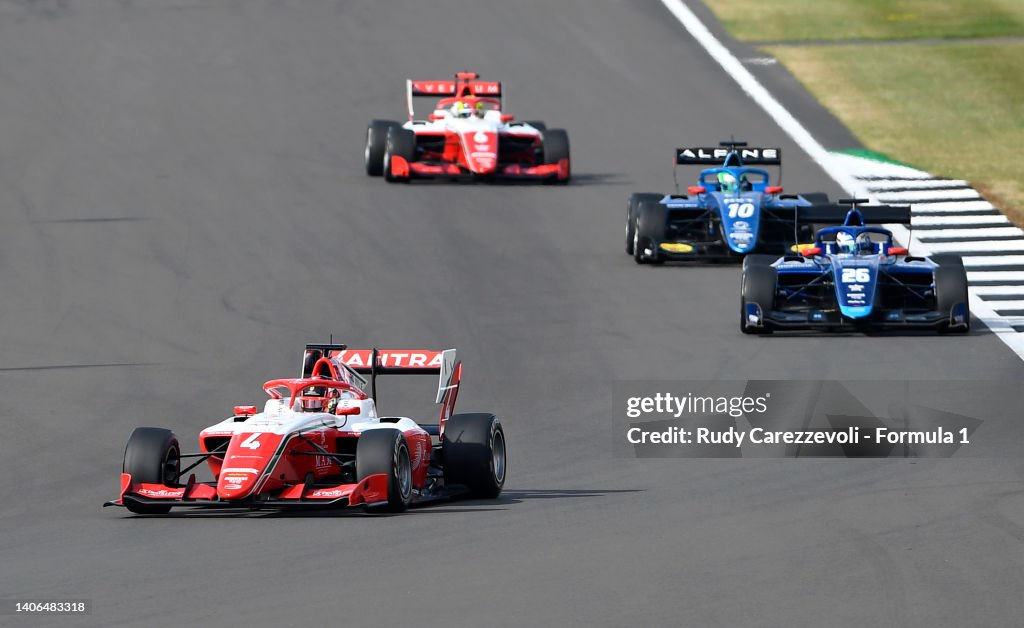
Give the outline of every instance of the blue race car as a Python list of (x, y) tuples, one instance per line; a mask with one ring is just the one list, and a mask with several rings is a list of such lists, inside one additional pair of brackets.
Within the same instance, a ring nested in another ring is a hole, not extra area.
[(771, 185), (768, 172), (749, 165), (775, 165), (781, 167), (781, 148), (747, 148), (744, 142), (720, 142), (722, 148), (679, 148), (676, 152), (676, 165), (714, 165), (718, 167), (701, 170), (697, 185), (690, 186), (685, 194), (676, 194), (633, 193), (627, 205), (626, 251), (639, 264), (657, 264), (670, 260), (737, 260), (749, 253), (785, 253), (797, 242), (809, 240), (813, 233), (811, 224), (797, 222), (797, 209), (829, 201), (826, 194), (784, 195), (782, 185)]
[(897, 246), (890, 231), (872, 224), (910, 224), (910, 209), (906, 206), (856, 206), (860, 199), (839, 200), (846, 205), (818, 206), (802, 211), (802, 219), (843, 224), (818, 230), (814, 245), (801, 245), (800, 254), (778, 257), (752, 254), (744, 259), (741, 292), (741, 330), (748, 334), (767, 334), (774, 330), (815, 329), (862, 331), (887, 328), (918, 328), (946, 332), (967, 333), (970, 323), (966, 273), (960, 256), (938, 255), (928, 258), (910, 256), (906, 248)]

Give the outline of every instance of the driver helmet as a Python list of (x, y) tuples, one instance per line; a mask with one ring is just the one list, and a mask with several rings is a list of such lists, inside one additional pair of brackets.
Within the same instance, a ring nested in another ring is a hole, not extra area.
[(736, 177), (731, 172), (723, 171), (717, 175), (721, 191), (728, 194), (736, 194), (739, 190), (739, 185)]
[(486, 111), (486, 104), (482, 101), (477, 101), (474, 106), (474, 110), (475, 114), (478, 118), (484, 118)]
[(472, 114), (472, 107), (464, 101), (459, 100), (454, 103), (451, 110), (454, 116), (458, 118), (469, 118)]
[(324, 397), (315, 397), (305, 396), (300, 399), (301, 410), (304, 412), (322, 412), (324, 408)]
[(873, 254), (875, 251), (874, 243), (871, 239), (869, 233), (865, 232), (858, 235), (856, 239), (856, 249), (859, 254)]
[(836, 252), (839, 254), (853, 254), (855, 251), (856, 245), (854, 237), (851, 234), (844, 231), (841, 231), (836, 234), (835, 245), (836, 243)]

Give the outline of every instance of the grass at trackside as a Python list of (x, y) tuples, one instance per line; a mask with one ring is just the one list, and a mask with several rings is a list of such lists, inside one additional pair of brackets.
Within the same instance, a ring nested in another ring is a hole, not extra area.
[[(892, 45), (858, 42), (823, 45), (769, 45), (763, 50), (778, 59), (857, 136), (866, 148), (933, 174), (968, 181), (1019, 224), (1024, 227), (1024, 161), (1019, 157), (1024, 147), (1024, 42), (1000, 41), (927, 42)], [(1024, 36), (1024, 0), (760, 0), (705, 0), (736, 37), (749, 40), (854, 39), (863, 40)]]
[(1024, 3), (1019, 0), (704, 0), (734, 37), (746, 41), (840, 39), (901, 39), (1024, 36)]
[(933, 174), (967, 180), (978, 187), (991, 202), (1005, 209), (1024, 209), (1024, 161), (1019, 157), (1024, 149), (1024, 44), (966, 45), (784, 47), (768, 48), (768, 52), (784, 63), (820, 101), (838, 116), (866, 147)]

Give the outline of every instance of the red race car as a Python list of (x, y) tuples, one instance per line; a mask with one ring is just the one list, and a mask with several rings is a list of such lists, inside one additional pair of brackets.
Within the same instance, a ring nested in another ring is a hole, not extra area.
[[(136, 427), (126, 446), (119, 498), (103, 506), (122, 506), (137, 514), (165, 514), (175, 507), (264, 509), (268, 508), (361, 506), (372, 511), (401, 512), (412, 504), (465, 495), (493, 499), (500, 494), (506, 477), (504, 431), (496, 416), (487, 413), (453, 414), (462, 373), (454, 348), (446, 351), (350, 350), (344, 345), (306, 345), (301, 378), (268, 380), (263, 387), (270, 397), (260, 413), (255, 406), (236, 406), (233, 416), (203, 430), (199, 436), (199, 453), (181, 453), (177, 438), (169, 429)], [(439, 374), (436, 402), (441, 406), (438, 423), (420, 424), (407, 417), (379, 417), (376, 407), (376, 377), (387, 374)], [(200, 482), (190, 471), (206, 461), (214, 481)], [(182, 460), (194, 461), (182, 469)]]
[[(373, 120), (368, 127), (365, 154), (366, 171), (369, 176), (384, 176), (388, 182), (407, 182), (414, 178), (439, 178), (484, 180), (505, 179), (532, 179), (564, 184), (570, 179), (570, 156), (568, 135), (563, 129), (547, 129), (543, 121), (513, 122), (513, 116), (503, 113), (503, 93), (501, 83), (481, 81), (475, 72), (459, 72), (452, 81), (407, 81), (407, 101), (409, 121), (403, 124), (387, 120)], [(420, 96), (440, 97), (427, 120), (415, 120), (413, 99)]]

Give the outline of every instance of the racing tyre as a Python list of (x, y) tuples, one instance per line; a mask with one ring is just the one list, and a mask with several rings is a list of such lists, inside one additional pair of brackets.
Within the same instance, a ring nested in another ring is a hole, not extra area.
[(965, 324), (954, 327), (948, 325), (939, 329), (940, 333), (967, 333), (970, 328), (970, 316), (966, 274), (962, 259), (959, 255), (936, 255), (931, 258), (939, 265), (935, 270), (934, 276), (936, 296), (936, 307), (939, 311), (949, 313), (957, 303), (964, 303), (966, 307), (966, 315)]
[(524, 125), (525, 124), (529, 125), (540, 131), (545, 131), (547, 127), (543, 121), (535, 120), (531, 120), (529, 121), (524, 121)]
[[(570, 149), (568, 135), (566, 131), (561, 129), (545, 129), (541, 132), (543, 164), (557, 164), (563, 159), (570, 159)], [(568, 184), (569, 177), (563, 180), (556, 179), (551, 182), (561, 184)]]
[(410, 163), (414, 160), (415, 150), (415, 134), (410, 130), (397, 126), (388, 129), (385, 150), (383, 160), (383, 172), (385, 179), (389, 182), (409, 182), (409, 176), (393, 176), (391, 172), (391, 160), (393, 156), (400, 156)]
[(373, 512), (391, 512), (396, 513), (405, 511), (411, 499), (413, 486), (412, 475), (412, 465), (407, 443), (401, 431), (396, 429), (372, 429), (362, 433), (358, 440), (356, 451), (356, 463), (357, 479), (361, 481), (372, 474), (384, 474), (389, 477), (388, 488), (388, 504), (367, 508)]
[(456, 414), (450, 417), (445, 424), (442, 441), (445, 481), (447, 485), (463, 485), (469, 487), (472, 497), (495, 498), (501, 493), (506, 476), (506, 452), (504, 432), (499, 420), (493, 415), (488, 413)]
[(749, 268), (755, 266), (769, 266), (777, 260), (779, 256), (763, 254), (747, 254), (743, 259), (742, 269), (745, 271)]
[(385, 120), (373, 120), (368, 127), (364, 157), (367, 175), (372, 176), (381, 176), (384, 171), (384, 157), (388, 132), (391, 127), (401, 127), (397, 122)]
[(629, 198), (627, 203), (626, 234), (625, 250), (628, 255), (633, 255), (635, 243), (637, 214), (640, 203), (645, 201), (656, 203), (662, 199), (664, 195), (653, 193), (634, 193)]
[[(773, 331), (766, 324), (762, 327), (756, 327), (748, 325), (745, 306), (749, 303), (756, 303), (761, 306), (762, 312), (773, 309), (776, 289), (776, 269), (755, 258), (765, 256), (748, 256), (744, 261), (744, 269), (742, 275), (741, 298), (741, 316), (740, 323), (741, 331), (746, 334), (769, 334)], [(749, 266), (747, 259), (751, 259)]]
[[(123, 472), (131, 474), (133, 481), (138, 482), (176, 486), (180, 470), (180, 449), (177, 438), (170, 430), (150, 427), (139, 427), (133, 431), (126, 446), (123, 465)], [(171, 509), (171, 505), (145, 504), (134, 504), (126, 501), (125, 506), (129, 511), (139, 514), (167, 514)]]
[[(664, 206), (657, 202), (642, 201), (637, 208), (637, 218), (635, 227), (633, 252), (634, 260), (637, 264), (661, 264), (665, 261), (658, 255), (658, 243), (663, 237), (666, 218)], [(645, 253), (646, 248), (650, 250), (650, 254)]]

